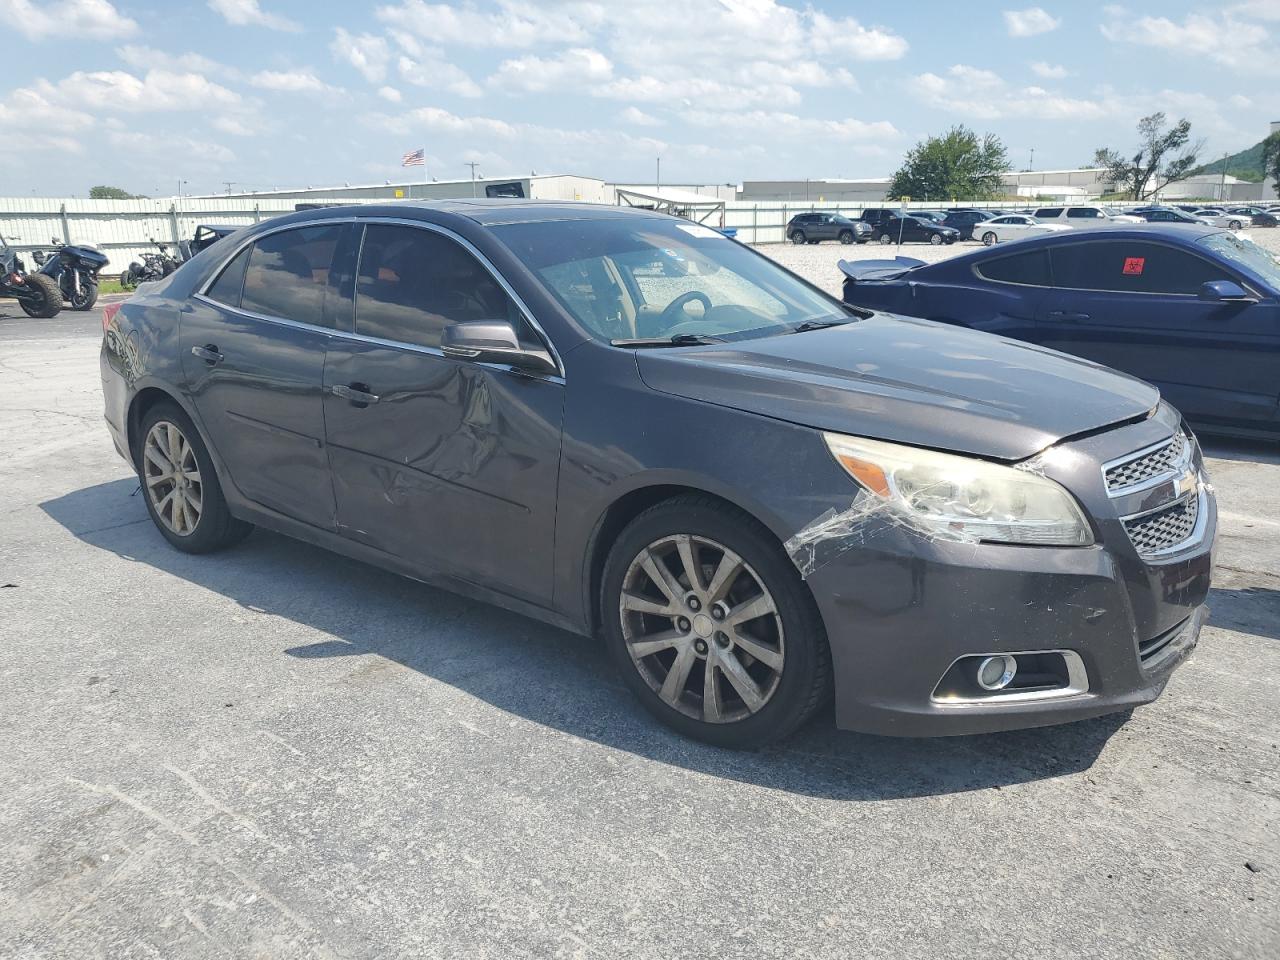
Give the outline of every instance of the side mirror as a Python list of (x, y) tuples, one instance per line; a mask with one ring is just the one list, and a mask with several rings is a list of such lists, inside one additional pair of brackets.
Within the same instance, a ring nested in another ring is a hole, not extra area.
[(486, 363), (503, 364), (536, 373), (558, 373), (555, 361), (545, 350), (522, 347), (512, 325), (506, 321), (494, 320), (457, 323), (446, 327), (442, 334), (441, 350), (446, 356)]
[(1257, 303), (1256, 299), (1250, 296), (1248, 292), (1237, 283), (1227, 280), (1205, 282), (1200, 288), (1199, 299), (1208, 302), (1239, 303)]

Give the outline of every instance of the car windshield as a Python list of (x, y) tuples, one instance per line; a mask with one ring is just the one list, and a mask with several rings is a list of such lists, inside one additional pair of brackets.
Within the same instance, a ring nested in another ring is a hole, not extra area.
[(1230, 233), (1218, 233), (1199, 238), (1198, 243), (1220, 256), (1249, 270), (1260, 277), (1275, 291), (1280, 291), (1280, 260), (1273, 254), (1251, 241)]
[(769, 259), (707, 227), (686, 220), (621, 217), (496, 225), (492, 231), (547, 287), (564, 308), (594, 336), (607, 341), (702, 336), (729, 340), (790, 333), (804, 324), (825, 320), (849, 321), (856, 318), (841, 303), (804, 283)]

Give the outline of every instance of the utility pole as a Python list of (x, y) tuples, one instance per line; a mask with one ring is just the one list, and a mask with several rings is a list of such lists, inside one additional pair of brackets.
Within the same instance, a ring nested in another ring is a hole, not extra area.
[(1030, 160), (1028, 170), (1029, 173), (1034, 170), (1034, 155), (1035, 149), (1033, 146), (1030, 150)]
[(659, 155), (656, 159), (655, 187), (655, 191), (659, 191), (661, 183), (660, 169), (661, 165), (661, 158)]
[(226, 194), (230, 196), (232, 186), (234, 186), (236, 182), (228, 181), (223, 181), (226, 189)]
[(476, 197), (476, 168), (479, 162), (473, 161), (467, 163), (463, 165), (468, 165), (471, 171), (472, 191), (473, 198)]
[(1219, 196), (1219, 202), (1225, 202), (1225, 183), (1228, 154), (1224, 152), (1223, 156)]

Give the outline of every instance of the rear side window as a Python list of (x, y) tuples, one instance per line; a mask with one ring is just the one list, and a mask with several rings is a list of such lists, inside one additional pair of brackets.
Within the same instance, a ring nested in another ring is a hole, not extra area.
[(1222, 268), (1203, 258), (1171, 246), (1139, 241), (1105, 241), (1056, 247), (1052, 251), (1054, 285), (1063, 288), (1169, 294), (1196, 295), (1204, 283), (1214, 280), (1231, 279)]
[(280, 317), (314, 325), (328, 325), (324, 310), (325, 296), (336, 251), (343, 232), (343, 225), (335, 224), (284, 231), (265, 237), (254, 244), (245, 273), (241, 305), (243, 309), (269, 316)]
[(452, 323), (503, 319), (512, 323), (524, 341), (528, 335), (520, 313), (503, 288), (469, 251), (449, 238), (425, 229), (399, 225), (371, 224), (366, 227), (357, 275), (355, 321), (356, 334), (420, 346), (439, 347), (444, 329)]
[(1068, 208), (1067, 215), (1068, 218), (1082, 219), (1098, 219), (1102, 217), (1102, 213), (1093, 208), (1076, 207), (1078, 208)]
[(234, 308), (240, 307), (242, 289), (247, 265), (252, 247), (247, 247), (226, 266), (207, 292), (209, 298)]
[(1009, 256), (996, 258), (979, 264), (976, 269), (979, 275), (990, 280), (1008, 283), (1033, 286), (1050, 286), (1049, 262), (1047, 252), (1043, 250), (1036, 250)]
[(1063, 208), (1039, 208), (1034, 215), (1038, 218), (1055, 218), (1060, 216), (1063, 212)]

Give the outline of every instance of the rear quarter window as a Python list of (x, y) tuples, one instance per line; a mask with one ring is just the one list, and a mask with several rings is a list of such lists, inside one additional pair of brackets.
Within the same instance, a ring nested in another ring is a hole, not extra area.
[(242, 289), (247, 265), (252, 247), (247, 247), (226, 265), (206, 293), (207, 297), (236, 309), (240, 306)]
[(289, 230), (263, 237), (254, 244), (245, 273), (241, 304), (243, 309), (268, 316), (284, 318), (313, 325), (325, 325), (324, 304), (334, 258), (343, 233), (343, 225), (336, 224)]
[(975, 269), (979, 276), (992, 281), (1030, 286), (1049, 286), (1051, 282), (1048, 254), (1042, 250), (1036, 250), (1009, 256), (994, 258), (978, 264)]

